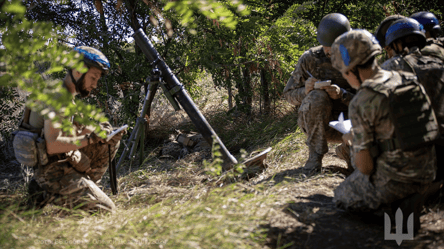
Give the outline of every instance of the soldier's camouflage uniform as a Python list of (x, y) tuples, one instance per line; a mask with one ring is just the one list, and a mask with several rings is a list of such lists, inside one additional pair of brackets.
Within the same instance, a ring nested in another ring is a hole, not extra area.
[[(386, 70), (402, 71), (415, 73), (411, 65), (407, 63), (405, 58), (413, 57), (423, 59), (427, 64), (427, 60), (434, 60), (433, 57), (440, 58), (444, 63), (444, 48), (441, 44), (442, 40), (428, 39), (428, 45), (421, 50), (416, 47), (412, 48), (409, 54), (401, 56), (397, 55), (383, 63), (380, 67)], [(433, 75), (438, 71), (430, 71), (420, 80), (420, 84), (424, 87), (432, 102), (432, 105), (437, 116), (440, 128), (441, 136), (443, 138), (444, 130), (444, 123), (443, 119), (444, 117), (443, 90), (443, 74), (439, 72), (439, 75)], [(438, 166), (437, 180), (444, 180), (444, 140), (440, 139), (436, 145), (437, 162)], [(429, 55), (432, 59), (428, 59)], [(426, 81), (423, 79), (431, 79)]]
[(432, 38), (427, 39), (427, 44), (422, 50), (421, 48), (421, 53), (424, 55), (428, 55), (437, 57), (444, 61), (444, 38), (441, 37), (436, 39)]
[[(342, 134), (328, 126), (329, 121), (336, 120), (342, 111), (347, 119), (348, 108), (348, 104), (353, 97), (355, 92), (349, 85), (340, 72), (333, 68), (330, 59), (324, 53), (322, 46), (317, 46), (306, 51), (300, 58), (284, 90), (284, 96), (292, 105), (300, 105), (298, 112), (298, 125), (307, 136), (306, 143), (310, 149), (321, 155), (325, 154), (328, 150), (327, 142), (342, 142)], [(307, 72), (311, 73), (313, 77), (319, 80), (331, 80), (332, 84), (335, 84), (348, 91), (344, 100), (339, 99), (335, 100), (331, 99), (324, 90), (313, 90), (307, 96), (305, 93), (305, 81), (310, 77)]]
[[(50, 155), (49, 163), (45, 165), (40, 165), (35, 169), (34, 176), (37, 182), (46, 192), (46, 203), (52, 203), (69, 208), (73, 208), (81, 204), (81, 208), (87, 210), (103, 208), (110, 210), (115, 209), (115, 205), (106, 194), (101, 191), (97, 186), (109, 166), (109, 148), (111, 152), (111, 158), (115, 158), (120, 142), (111, 140), (107, 143), (95, 143), (87, 146), (75, 151), (54, 155)], [(113, 129), (107, 122), (100, 125), (109, 134)]]
[[(398, 149), (391, 151), (382, 151), (374, 160), (375, 171), (369, 177), (357, 169), (335, 189), (333, 202), (339, 207), (351, 211), (374, 211), (384, 204), (388, 204), (414, 193), (421, 192), (435, 179), (436, 165), (435, 151), (432, 145), (415, 150), (404, 152)], [(393, 78), (396, 72), (380, 71), (373, 80), (365, 80), (350, 104), (349, 112), (354, 132), (352, 150), (352, 155), (364, 149), (371, 150), (377, 141), (394, 138), (394, 126), (390, 118), (388, 97), (366, 87), (372, 81), (388, 84), (395, 84)], [(353, 163), (353, 168), (357, 166)]]

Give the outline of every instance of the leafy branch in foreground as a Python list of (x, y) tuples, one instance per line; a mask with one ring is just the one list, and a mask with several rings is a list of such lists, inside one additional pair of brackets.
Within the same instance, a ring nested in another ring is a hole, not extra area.
[(181, 22), (183, 26), (188, 26), (192, 29), (196, 28), (197, 24), (195, 23), (195, 19), (193, 15), (194, 11), (199, 12), (208, 18), (215, 20), (225, 26), (231, 29), (235, 28), (238, 22), (237, 18), (235, 14), (236, 13), (240, 15), (246, 15), (250, 14), (250, 11), (241, 1), (235, 0), (228, 1), (224, 3), (219, 1), (211, 0), (181, 0), (177, 1), (172, 1), (167, 3), (164, 10), (169, 10), (174, 8), (179, 15), (181, 15)]
[[(74, 68), (85, 73), (81, 56), (68, 47), (61, 45), (57, 42), (61, 32), (51, 22), (35, 22), (25, 19), (26, 8), (18, 0), (8, 1), (2, 6), (1, 20), (9, 19), (0, 28), (2, 35), (0, 45), (4, 47), (0, 52), (1, 61), (5, 63), (4, 71), (0, 77), (0, 86), (7, 87), (17, 87), (30, 93), (26, 104), (35, 111), (38, 111), (47, 118), (51, 119), (65, 132), (72, 133), (72, 125), (66, 117), (75, 116), (75, 120), (85, 125), (91, 125), (98, 128), (98, 122), (102, 122), (107, 120), (100, 110), (94, 106), (78, 101), (74, 104), (70, 93), (63, 87), (61, 79), (51, 81), (42, 76), (61, 72), (67, 68)], [(75, 115), (79, 113), (84, 115)]]

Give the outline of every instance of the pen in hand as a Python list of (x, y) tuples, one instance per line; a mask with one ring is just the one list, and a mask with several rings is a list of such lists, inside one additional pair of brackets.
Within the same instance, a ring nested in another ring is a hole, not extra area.
[(314, 78), (312, 74), (307, 70), (306, 71), (309, 76)]

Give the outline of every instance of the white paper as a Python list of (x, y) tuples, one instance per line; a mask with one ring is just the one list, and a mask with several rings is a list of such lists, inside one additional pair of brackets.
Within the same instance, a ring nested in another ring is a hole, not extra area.
[(337, 130), (343, 134), (349, 133), (352, 127), (351, 121), (349, 120), (344, 120), (344, 117), (342, 111), (338, 118), (338, 121), (333, 121), (329, 122), (329, 126)]

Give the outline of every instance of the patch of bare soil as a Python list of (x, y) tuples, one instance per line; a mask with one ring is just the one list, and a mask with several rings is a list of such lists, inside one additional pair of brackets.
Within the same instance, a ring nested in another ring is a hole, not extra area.
[[(295, 184), (286, 184), (284, 189), (275, 190), (287, 196), (289, 200), (279, 205), (279, 209), (270, 214), (269, 223), (261, 227), (267, 230), (267, 246), (271, 248), (444, 248), (444, 205), (442, 200), (437, 203), (425, 205), (421, 218), (421, 228), (418, 235), (412, 240), (404, 240), (400, 246), (393, 240), (384, 240), (384, 216), (351, 214), (336, 208), (332, 201), (333, 197), (333, 190), (342, 182), (345, 177), (340, 171), (333, 172), (329, 169), (338, 168), (346, 168), (345, 164), (334, 155), (334, 145), (330, 145), (330, 151), (323, 160), (324, 167), (322, 173), (311, 176), (306, 176), (301, 168), (304, 163), (304, 152), (298, 153), (301, 160), (297, 159), (292, 166), (280, 166), (281, 170), (260, 181), (277, 185), (283, 181), (295, 181)], [(392, 226), (392, 233), (396, 232)], [(282, 167), (288, 167), (282, 171)]]

